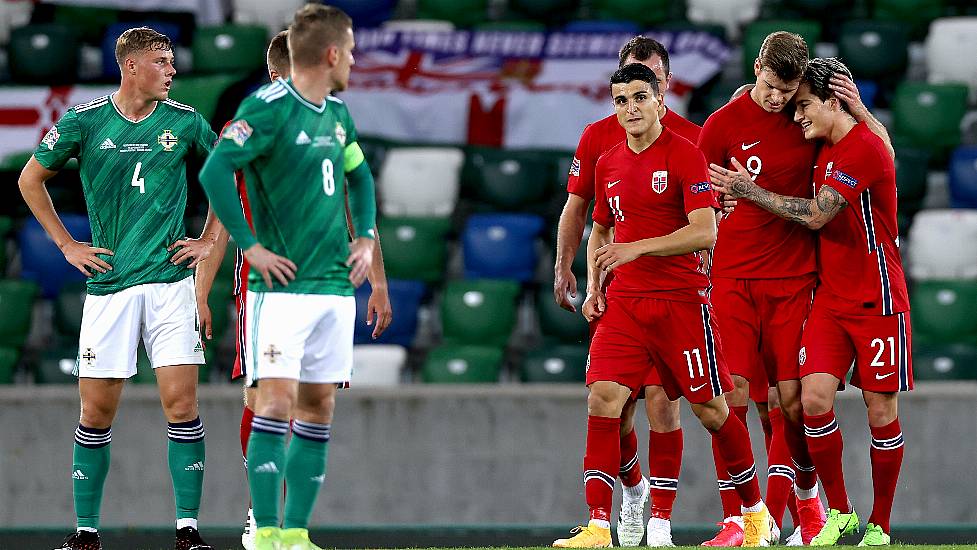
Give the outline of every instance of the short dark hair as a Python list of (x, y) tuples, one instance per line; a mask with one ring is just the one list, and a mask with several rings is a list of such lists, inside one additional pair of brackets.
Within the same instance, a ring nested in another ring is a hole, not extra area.
[(324, 61), (323, 56), (327, 48), (334, 45), (340, 45), (348, 30), (352, 28), (352, 19), (342, 10), (336, 7), (319, 4), (309, 3), (297, 11), (288, 29), (287, 39), (292, 64), (302, 66), (312, 66), (320, 64)]
[(618, 69), (610, 78), (610, 84), (611, 88), (615, 84), (626, 84), (636, 80), (647, 82), (651, 85), (652, 90), (655, 95), (660, 95), (657, 76), (651, 69), (640, 63), (630, 63)]
[(761, 69), (767, 69), (773, 72), (784, 82), (791, 82), (802, 77), (808, 62), (809, 49), (804, 38), (798, 34), (782, 31), (777, 31), (770, 34), (764, 39), (758, 54)]
[(289, 50), (287, 40), (288, 31), (284, 30), (274, 36), (269, 45), (266, 56), (268, 68), (282, 75), (289, 74), (290, 65)]
[(126, 30), (116, 41), (115, 54), (117, 62), (121, 68), (125, 59), (130, 55), (136, 52), (143, 51), (152, 51), (156, 50), (167, 51), (172, 50), (171, 40), (165, 35), (153, 29), (146, 27), (138, 27)]
[[(840, 73), (853, 80), (853, 75), (846, 65), (837, 58), (816, 58), (810, 60), (805, 70), (802, 80), (802, 84), (807, 84), (813, 94), (823, 101), (835, 96), (834, 92), (829, 86), (831, 77), (836, 73)], [(850, 114), (850, 109), (846, 102), (839, 98), (842, 109)]]
[(654, 55), (658, 55), (661, 59), (666, 76), (670, 73), (670, 67), (669, 56), (666, 48), (661, 43), (653, 39), (640, 35), (632, 38), (619, 50), (619, 68), (624, 66), (628, 58), (633, 56), (638, 61), (645, 61)]

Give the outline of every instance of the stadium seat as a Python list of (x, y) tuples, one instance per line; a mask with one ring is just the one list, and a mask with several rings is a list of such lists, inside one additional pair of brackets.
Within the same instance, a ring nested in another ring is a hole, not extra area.
[(503, 347), (507, 342), (516, 322), (516, 303), (521, 289), (517, 282), (509, 280), (463, 280), (449, 282), (444, 289), (440, 307), (444, 341), (448, 344), (465, 344), (494, 346)]
[(23, 346), (31, 328), (34, 301), (38, 293), (38, 287), (36, 283), (30, 281), (6, 279), (8, 280), (0, 280), (0, 319), (4, 319), (0, 326), (0, 346), (15, 348), (19, 349)]
[(6, 272), (8, 263), (7, 242), (7, 237), (10, 233), (13, 227), (13, 219), (5, 216), (0, 216), (0, 278)]
[(34, 372), (34, 381), (39, 384), (77, 384), (78, 378), (73, 373), (76, 363), (78, 349), (76, 343), (72, 346), (65, 346), (45, 351)]
[(519, 210), (543, 199), (550, 186), (550, 180), (552, 176), (552, 166), (549, 158), (539, 153), (486, 148), (479, 148), (468, 152), (463, 173), (465, 185), (476, 190), (479, 197), (501, 211)]
[[(173, 23), (153, 21), (143, 22), (122, 22), (109, 25), (101, 41), (102, 63), (102, 77), (106, 79), (118, 79), (120, 75), (120, 69), (115, 55), (116, 41), (127, 29), (144, 26), (155, 30), (167, 36), (175, 44), (179, 43), (181, 35), (179, 25)], [(181, 76), (174, 80), (174, 86), (185, 77)]]
[(761, 0), (687, 0), (688, 7), (687, 16), (690, 21), (702, 24), (719, 24), (725, 26), (727, 36), (731, 38), (738, 38), (742, 26), (755, 20), (760, 12)]
[(0, 384), (6, 385), (14, 383), (14, 377), (20, 356), (18, 349), (7, 347), (0, 347)]
[(387, 276), (391, 278), (420, 280), (428, 284), (439, 284), (444, 278), (447, 254), (447, 244), (446, 237), (451, 228), (451, 220), (447, 218), (406, 218), (380, 217), (378, 223), (384, 264)]
[(455, 26), (451, 21), (434, 19), (398, 19), (385, 22), (382, 26), (383, 30), (406, 32), (450, 32), (454, 30)]
[(541, 332), (544, 338), (557, 340), (566, 343), (580, 344), (586, 342), (589, 334), (588, 323), (581, 313), (581, 308), (586, 296), (586, 278), (578, 279), (577, 297), (571, 300), (578, 310), (574, 313), (564, 310), (554, 300), (552, 284), (543, 286), (536, 292), (536, 308), (539, 318), (539, 324)]
[(528, 214), (474, 214), (468, 218), (462, 237), (465, 277), (469, 278), (512, 279), (524, 282), (531, 280), (535, 273), (538, 257), (535, 239), (543, 229), (543, 219), (539, 216)]
[(585, 381), (588, 350), (587, 346), (560, 345), (552, 347), (534, 350), (528, 353), (524, 359), (520, 369), (520, 379), (524, 382), (551, 382), (580, 383)]
[(921, 344), (914, 346), (912, 359), (913, 365), (913, 375), (915, 381), (941, 380), (968, 380), (977, 381), (977, 341), (969, 344), (932, 345)]
[[(65, 283), (84, 281), (85, 277), (80, 271), (66, 261), (61, 252), (34, 217), (29, 217), (18, 235), (18, 245), (21, 252), (22, 277), (40, 284), (44, 298), (51, 299), (56, 297)], [(72, 214), (62, 214), (61, 218), (65, 226), (74, 239), (83, 242), (91, 242), (91, 231), (87, 216)]]
[(356, 323), (354, 331), (354, 344), (394, 344), (408, 348), (412, 346), (417, 329), (418, 315), (418, 309), (426, 290), (423, 282), (407, 280), (388, 279), (388, 293), (393, 313), (393, 320), (389, 327), (375, 341), (372, 337), (374, 325), (366, 325), (368, 301), (373, 288), (368, 283), (364, 283), (356, 292)]
[(590, 0), (591, 8), (599, 19), (625, 19), (635, 21), (644, 26), (650, 26), (674, 19), (681, 18), (684, 14), (676, 10), (684, 7), (681, 3), (668, 0)]
[(870, 80), (858, 79), (854, 81), (857, 88), (862, 102), (869, 111), (873, 111), (875, 108), (875, 103), (879, 88), (878, 84)]
[(977, 55), (973, 55), (977, 50), (977, 17), (956, 17), (937, 19), (931, 23), (926, 39), (926, 64), (928, 71), (928, 81), (932, 83), (959, 82), (966, 83), (969, 87), (971, 102), (977, 100)]
[(462, 151), (455, 148), (433, 148), (395, 148), (388, 151), (380, 172), (378, 193), (383, 214), (391, 217), (419, 216), (446, 217), (451, 215), (457, 202), (460, 186), (460, 173), (464, 159)]
[(509, 0), (508, 5), (509, 9), (521, 15), (552, 26), (555, 21), (565, 21), (573, 18), (577, 11), (579, 6), (579, 0)]
[(874, 0), (874, 18), (882, 20), (889, 20), (898, 22), (909, 27), (914, 37), (921, 37), (925, 35), (929, 22), (941, 16), (943, 7), (943, 0)]
[(952, 207), (957, 208), (977, 208), (977, 146), (963, 146), (956, 149), (951, 156), (948, 171), (948, 180)]
[(397, 4), (397, 0), (330, 0), (329, 4), (341, 9), (349, 15), (352, 19), (355, 27), (377, 27), (386, 21), (390, 19)]
[(33, 0), (8, 0), (4, 2), (0, 2), (0, 44), (6, 45), (9, 42), (11, 29), (23, 26), (29, 23), (33, 9)]
[(768, 20), (756, 21), (748, 25), (744, 31), (743, 44), (743, 74), (746, 81), (755, 81), (754, 68), (754, 62), (758, 56), (760, 48), (766, 36), (776, 31), (787, 31), (801, 35), (807, 43), (810, 55), (814, 56), (814, 47), (821, 35), (821, 25), (816, 21), (796, 19), (798, 20)]
[(212, 121), (215, 116), (220, 98), (227, 89), (238, 80), (238, 76), (221, 74), (214, 75), (194, 76), (179, 76), (173, 80), (169, 97), (174, 100), (191, 105), (208, 121)]
[(573, 33), (594, 33), (609, 34), (614, 33), (635, 35), (641, 32), (641, 28), (637, 23), (627, 20), (616, 20), (608, 19), (606, 20), (576, 20), (568, 22), (563, 29), (564, 32)]
[(351, 387), (382, 387), (397, 386), (400, 382), (400, 375), (407, 362), (407, 352), (404, 347), (397, 345), (355, 345), (353, 353), (353, 361), (354, 365), (351, 383)]
[(87, 295), (85, 282), (77, 282), (64, 285), (54, 303), (54, 317), (56, 332), (68, 339), (74, 339), (75, 344), (80, 331), (85, 300)]
[(895, 126), (893, 139), (900, 145), (906, 144), (926, 149), (945, 160), (944, 154), (961, 142), (960, 123), (966, 111), (968, 91), (967, 86), (960, 84), (929, 84), (917, 82), (904, 82), (898, 86), (892, 105)]
[(477, 23), (486, 19), (488, 15), (488, 0), (417, 0), (417, 19), (428, 19), (447, 20), (459, 27), (470, 27)]
[(29, 83), (47, 85), (71, 84), (77, 81), (78, 75), (80, 44), (75, 32), (70, 26), (52, 23), (27, 25), (12, 30), (8, 47), (9, 67), (10, 76), (13, 81), (24, 84)]
[(276, 0), (272, 2), (265, 0), (233, 0), (233, 19), (235, 24), (250, 25), (261, 25), (267, 28), (269, 32), (277, 32), (287, 27), (291, 21), (295, 12), (305, 4), (307, 0)]
[(845, 62), (856, 78), (875, 80), (893, 80), (901, 78), (906, 69), (908, 61), (908, 37), (904, 26), (892, 21), (861, 20), (842, 23), (838, 44), (838, 54)]
[(510, 20), (488, 21), (481, 22), (474, 25), (473, 30), (477, 32), (545, 32), (546, 28), (545, 24), (541, 22), (533, 20), (511, 19)]
[(571, 269), (577, 277), (579, 281), (582, 277), (584, 282), (586, 281), (588, 256), (587, 255), (587, 245), (592, 229), (592, 224), (588, 223), (584, 228), (582, 235), (581, 242), (574, 257)]
[(927, 177), (930, 154), (927, 150), (908, 147), (895, 147), (895, 160), (898, 195), (900, 210), (904, 203), (921, 203), (925, 196), (927, 189)]
[[(71, 27), (80, 41), (89, 44), (99, 44), (108, 27), (119, 21), (119, 10), (108, 7), (99, 7), (89, 3), (91, 5), (71, 5), (71, 3), (59, 3), (53, 7), (52, 22), (58, 24)], [(75, 4), (85, 4), (83, 1)]]
[[(211, 321), (213, 338), (209, 341), (204, 341), (205, 352), (212, 352), (216, 350), (222, 338), (232, 321), (233, 281), (230, 277), (214, 280), (208, 300), (208, 304), (211, 311)], [(232, 322), (236, 324), (236, 319)]]
[(946, 279), (977, 279), (977, 264), (974, 260), (977, 256), (977, 210), (969, 209), (928, 209), (920, 212), (916, 217), (909, 234), (908, 258), (910, 259), (909, 274), (913, 280)]
[(920, 343), (932, 343), (937, 344), (977, 342), (977, 315), (974, 315), (974, 306), (977, 302), (977, 281), (965, 281), (934, 280), (930, 281), (916, 281), (911, 296), (913, 339)]
[(260, 25), (222, 25), (220, 26), (198, 28), (192, 43), (193, 69), (195, 73), (221, 73), (242, 74), (264, 67), (268, 38), (268, 29)]
[(422, 368), (422, 380), (426, 383), (494, 383), (499, 381), (504, 351), (500, 348), (481, 346), (461, 346), (445, 345), (434, 349), (430, 352)]

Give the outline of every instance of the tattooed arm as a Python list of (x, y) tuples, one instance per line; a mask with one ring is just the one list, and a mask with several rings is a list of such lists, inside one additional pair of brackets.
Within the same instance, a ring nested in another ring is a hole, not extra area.
[(835, 189), (828, 185), (823, 185), (814, 199), (788, 197), (765, 190), (753, 181), (748, 171), (733, 158), (733, 163), (737, 170), (733, 171), (714, 164), (710, 164), (710, 176), (715, 190), (733, 197), (749, 199), (758, 206), (782, 218), (799, 223), (813, 230), (820, 229), (848, 204), (845, 198)]

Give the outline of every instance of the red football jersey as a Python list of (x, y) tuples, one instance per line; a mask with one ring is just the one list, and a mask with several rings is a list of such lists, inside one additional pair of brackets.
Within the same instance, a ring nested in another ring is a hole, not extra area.
[[(783, 113), (769, 113), (756, 104), (748, 93), (715, 111), (707, 120), (700, 135), (698, 145), (708, 162), (732, 169), (732, 157), (749, 170), (758, 185), (767, 190), (786, 196), (813, 197), (811, 169), (815, 159), (816, 145), (804, 139), (800, 126)], [(748, 200), (740, 199), (735, 210), (720, 223), (717, 243), (713, 253), (712, 277), (737, 278), (781, 278), (798, 276), (814, 272), (816, 268), (815, 251), (815, 235), (807, 228), (763, 210)]]
[(859, 123), (835, 145), (825, 144), (820, 151), (815, 168), (815, 186), (830, 185), (850, 203), (819, 231), (818, 267), (820, 283), (817, 300), (823, 300), (832, 309), (853, 314), (886, 315), (909, 311), (910, 307), (899, 247), (897, 216), (897, 195), (894, 164), (882, 141), (863, 123)]
[[(618, 121), (615, 113), (587, 126), (582, 134), (572, 162), (567, 185), (568, 192), (578, 195), (588, 202), (593, 199), (595, 190), (594, 170), (599, 157), (615, 145), (626, 140), (627, 134)], [(680, 136), (695, 144), (702, 129), (669, 109), (661, 120), (662, 124)]]
[[(237, 296), (247, 291), (247, 282), (249, 270), (249, 264), (240, 248), (237, 248), (235, 254), (234, 282), (233, 287), (233, 295)], [(243, 170), (238, 170), (234, 173), (236, 188), (239, 195), (246, 219), (249, 225), (253, 228), (253, 224), (251, 212), (247, 195), (247, 190)], [(222, 136), (227, 127), (233, 121), (228, 121), (218, 136)]]
[[(640, 153), (635, 153), (623, 141), (598, 159), (595, 174), (597, 183), (593, 220), (603, 226), (614, 227), (614, 242), (624, 243), (667, 235), (689, 224), (688, 214), (697, 209), (718, 206), (709, 182), (708, 172), (703, 155), (688, 141), (665, 128), (659, 138), (649, 147)], [(643, 256), (614, 270), (614, 278), (608, 290), (608, 295), (647, 297), (680, 301), (707, 303), (706, 291), (708, 280), (703, 272), (700, 253), (663, 257)]]

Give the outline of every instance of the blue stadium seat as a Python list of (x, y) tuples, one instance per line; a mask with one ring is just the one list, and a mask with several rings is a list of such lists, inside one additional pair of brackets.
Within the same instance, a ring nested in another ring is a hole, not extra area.
[(874, 110), (875, 106), (874, 102), (878, 92), (878, 86), (875, 81), (857, 79), (855, 83), (862, 101), (868, 110)]
[(624, 33), (634, 35), (639, 33), (641, 29), (639, 25), (633, 21), (621, 20), (576, 20), (568, 23), (563, 30), (564, 32), (579, 33)]
[(977, 208), (977, 146), (961, 146), (954, 151), (951, 157), (948, 170), (951, 201), (952, 206), (956, 208)]
[(391, 324), (381, 336), (375, 340), (371, 337), (375, 326), (366, 324), (367, 304), (372, 290), (368, 282), (363, 284), (356, 292), (356, 322), (354, 336), (354, 344), (395, 344), (408, 348), (412, 346), (417, 328), (417, 315), (419, 306), (426, 290), (424, 283), (415, 281), (388, 279), (388, 292), (393, 312), (393, 320)]
[[(65, 260), (63, 254), (46, 233), (38, 221), (32, 217), (28, 219), (16, 238), (21, 252), (22, 278), (37, 282), (41, 288), (43, 298), (49, 299), (57, 297), (64, 283), (86, 280), (85, 276)], [(87, 216), (74, 214), (62, 214), (61, 218), (70, 235), (78, 241), (87, 242), (91, 240), (91, 230)]]
[(465, 278), (513, 279), (524, 282), (533, 278), (538, 258), (535, 241), (543, 226), (543, 219), (539, 216), (527, 214), (476, 214), (469, 217), (462, 237)]
[(102, 76), (107, 79), (118, 79), (120, 75), (120, 70), (115, 55), (116, 42), (123, 32), (131, 28), (141, 27), (145, 26), (155, 30), (167, 36), (175, 44), (179, 43), (181, 38), (180, 27), (174, 23), (150, 21), (142, 22), (121, 22), (112, 24), (107, 28), (102, 41)]
[(390, 19), (396, 6), (396, 0), (330, 0), (329, 4), (339, 8), (346, 12), (352, 18), (354, 26), (359, 27), (376, 27)]

